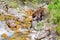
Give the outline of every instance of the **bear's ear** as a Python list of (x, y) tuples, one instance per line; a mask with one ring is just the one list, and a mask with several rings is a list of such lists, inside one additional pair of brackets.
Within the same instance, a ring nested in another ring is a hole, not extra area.
[(45, 8), (41, 7), (37, 9), (34, 13), (34, 14), (38, 14), (43, 12)]

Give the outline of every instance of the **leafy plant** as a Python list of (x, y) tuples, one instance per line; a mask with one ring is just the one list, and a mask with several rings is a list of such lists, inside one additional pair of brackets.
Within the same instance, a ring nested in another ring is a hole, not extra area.
[(58, 34), (60, 35), (60, 22), (56, 25), (58, 25), (56, 29), (57, 29)]
[[(55, 0), (53, 3), (49, 5), (48, 7), (53, 16), (53, 23), (56, 24), (60, 21), (60, 11), (59, 10), (60, 10), (60, 3), (59, 0)], [(54, 10), (56, 10), (54, 11)], [(52, 10), (53, 10), (53, 11)], [(52, 11), (52, 12), (51, 11)], [(53, 13), (54, 12), (54, 13)]]
[(43, 23), (41, 22), (39, 22), (36, 27), (37, 30), (41, 30), (42, 28)]
[(57, 28), (56, 29), (59, 35), (60, 33), (60, 10), (59, 12), (60, 8), (60, 1), (58, 0), (54, 0), (52, 4), (49, 4), (49, 7), (48, 7), (50, 11), (53, 16), (53, 18), (52, 22), (55, 24), (57, 24)]

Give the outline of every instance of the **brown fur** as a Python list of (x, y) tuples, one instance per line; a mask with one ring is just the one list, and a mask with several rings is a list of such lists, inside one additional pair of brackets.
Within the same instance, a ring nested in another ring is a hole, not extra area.
[(44, 8), (40, 7), (42, 8), (40, 8), (34, 12), (33, 17), (37, 17), (36, 21), (37, 20), (38, 21), (42, 19), (41, 17), (43, 16)]

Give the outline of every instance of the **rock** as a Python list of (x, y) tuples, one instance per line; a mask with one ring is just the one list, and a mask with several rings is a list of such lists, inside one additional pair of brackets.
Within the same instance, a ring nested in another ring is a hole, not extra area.
[(58, 40), (55, 38), (58, 38), (52, 35), (50, 35), (49, 38), (51, 40)]
[(37, 25), (37, 21), (32, 21), (32, 26), (34, 29)]
[(8, 31), (10, 32), (6, 32), (6, 33), (8, 37), (12, 37), (14, 35), (14, 31)]
[(6, 22), (0, 22), (0, 40), (3, 40), (3, 37), (1, 35), (5, 33), (7, 36), (8, 37), (12, 37), (12, 36), (14, 33), (14, 31), (11, 31), (5, 23)]
[(47, 37), (43, 38), (43, 40), (49, 40), (49, 39), (48, 35)]
[(23, 6), (25, 7), (23, 8), (26, 12), (27, 11), (31, 9), (27, 6)]
[(6, 15), (7, 13), (5, 10), (1, 9), (0, 8), (0, 13)]
[(31, 28), (30, 33), (32, 33), (36, 34), (37, 32), (37, 31), (33, 29), (35, 28)]
[(31, 39), (31, 40), (35, 40), (36, 35), (37, 31), (32, 28), (31, 28), (29, 37), (30, 35)]
[(8, 13), (15, 15), (19, 14), (18, 13), (18, 11), (17, 10), (13, 8), (9, 8), (8, 11)]
[(42, 30), (42, 31), (37, 33), (36, 35), (36, 39), (40, 39), (45, 37), (49, 35), (49, 32), (47, 31)]
[(57, 34), (56, 30), (52, 31), (51, 30), (51, 35), (56, 36), (57, 36)]

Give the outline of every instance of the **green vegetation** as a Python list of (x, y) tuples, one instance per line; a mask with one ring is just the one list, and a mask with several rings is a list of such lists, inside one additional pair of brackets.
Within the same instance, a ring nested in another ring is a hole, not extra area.
[(53, 20), (52, 20), (54, 24), (57, 24), (57, 28), (56, 28), (58, 33), (60, 34), (60, 0), (53, 0), (53, 3), (50, 4), (48, 8), (49, 8), (50, 11), (53, 16)]
[(60, 36), (60, 22), (59, 22), (57, 27), (57, 31)]
[(59, 37), (58, 35), (57, 40), (60, 40), (60, 36)]
[(18, 4), (15, 2), (9, 2), (8, 5), (9, 7), (13, 7), (14, 8), (18, 7)]
[(40, 29), (41, 31), (43, 23), (41, 22), (39, 22), (36, 27), (39, 31)]

